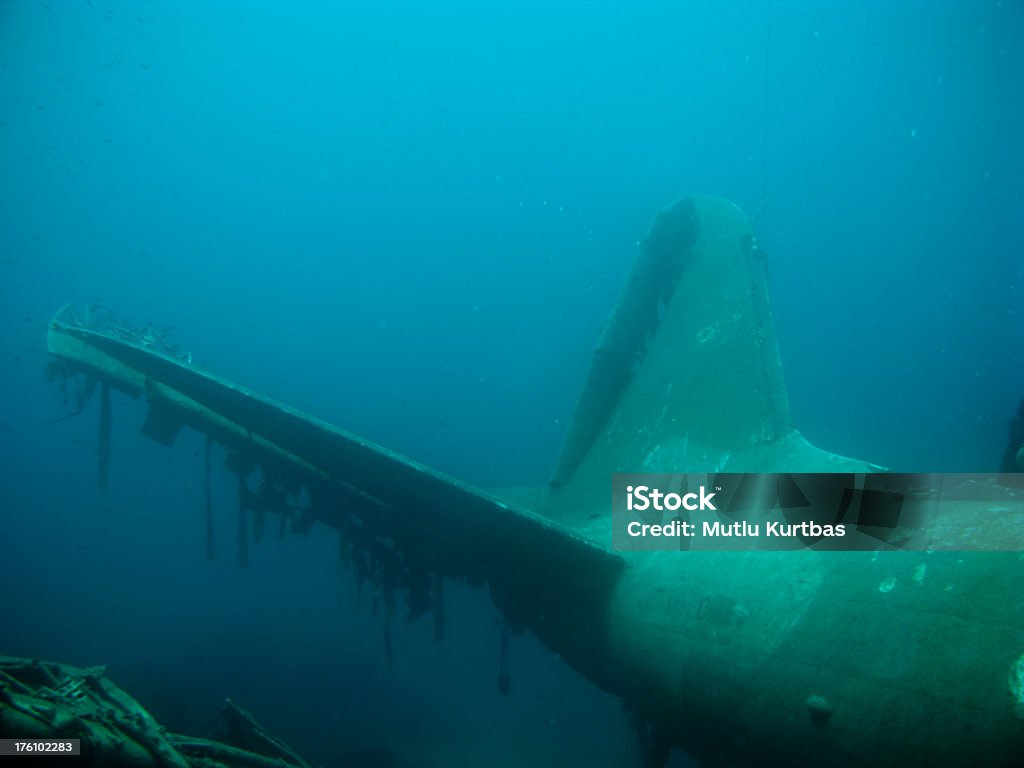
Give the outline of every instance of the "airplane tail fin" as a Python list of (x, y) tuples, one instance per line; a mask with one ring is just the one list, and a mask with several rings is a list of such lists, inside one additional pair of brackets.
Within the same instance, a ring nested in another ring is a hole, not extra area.
[(678, 201), (657, 214), (622, 294), (600, 338), (553, 474), (548, 510), (592, 512), (595, 503), (607, 506), (612, 472), (665, 472), (878, 471), (879, 467), (826, 452), (808, 443), (792, 426), (769, 303), (763, 259), (746, 216), (735, 204), (717, 197), (695, 197)]

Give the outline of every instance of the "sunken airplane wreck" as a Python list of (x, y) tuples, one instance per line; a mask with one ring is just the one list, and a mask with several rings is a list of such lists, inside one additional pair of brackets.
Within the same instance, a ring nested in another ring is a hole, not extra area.
[[(791, 424), (761, 261), (748, 217), (726, 199), (694, 196), (659, 212), (598, 344), (549, 487), (494, 496), (207, 372), (162, 349), (152, 337), (93, 326), (63, 309), (49, 326), (48, 346), (66, 377), (82, 373), (101, 389), (100, 472), (106, 478), (111, 388), (147, 399), (144, 433), (167, 445), (185, 425), (228, 447), (239, 482), (240, 555), (243, 559), (249, 512), (260, 529), (266, 512), (280, 513), (299, 531), (317, 521), (338, 529), (358, 578), (375, 582), (391, 615), (397, 593), (406, 592), (411, 612), (442, 611), (445, 578), (486, 584), (508, 622), (526, 627), (597, 686), (622, 698), (633, 715), (651, 766), (663, 763), (671, 745), (680, 745), (708, 766), (1017, 765), (1024, 743), (1024, 560), (1016, 551), (976, 551), (987, 545), (950, 531), (981, 531), (992, 540), (1020, 542), (1024, 502), (994, 485), (1002, 511), (993, 515), (991, 504), (943, 499), (938, 519), (964, 522), (935, 528), (932, 551), (764, 551), (622, 552), (613, 550), (608, 491), (612, 472), (879, 472), (879, 467), (811, 446)], [(260, 468), (264, 492), (249, 491), (246, 477)], [(301, 495), (309, 501), (298, 509), (283, 502)]]

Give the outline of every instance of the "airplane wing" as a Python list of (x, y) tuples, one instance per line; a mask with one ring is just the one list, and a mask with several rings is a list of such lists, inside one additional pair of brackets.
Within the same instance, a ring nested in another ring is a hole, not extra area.
[(385, 539), (391, 547), (413, 553), (420, 568), (474, 580), (525, 569), (555, 578), (583, 579), (613, 576), (622, 559), (564, 526), (520, 506), (505, 501), (362, 438), (215, 375), (160, 349), (147, 333), (91, 329), (66, 307), (49, 323), (48, 349), (60, 362), (63, 376), (82, 374), (100, 383), (102, 393), (100, 467), (109, 465), (102, 435), (109, 435), (109, 391), (113, 387), (149, 404), (142, 432), (165, 444), (172, 443), (181, 426), (188, 425), (229, 448), (236, 457), (232, 465), (241, 473), (261, 467), (264, 475), (280, 479), (285, 488), (306, 487), (312, 500), (306, 516), (360, 538), (365, 545), (373, 538), (374, 555), (383, 556), (379, 549)]

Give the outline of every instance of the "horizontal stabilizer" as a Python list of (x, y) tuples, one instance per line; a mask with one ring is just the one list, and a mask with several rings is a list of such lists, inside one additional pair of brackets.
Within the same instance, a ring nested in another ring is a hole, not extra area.
[(224, 444), (251, 463), (271, 466), (276, 474), (298, 476), (306, 486), (329, 489), (329, 504), (314, 509), (320, 521), (343, 528), (338, 511), (329, 506), (343, 500), (358, 507), (365, 526), (384, 531), (397, 543), (412, 542), (425, 557), (445, 558), (437, 567), (451, 575), (486, 578), (527, 569), (551, 576), (581, 578), (614, 575), (621, 563), (620, 558), (569, 529), (524, 508), (509, 503), (394, 452), (223, 379), (146, 344), (143, 340), (86, 328), (67, 312), (50, 322), (47, 349), (64, 362), (69, 371), (83, 371), (134, 397), (146, 396), (150, 409), (145, 431), (165, 443), (171, 440), (179, 424), (186, 424)]

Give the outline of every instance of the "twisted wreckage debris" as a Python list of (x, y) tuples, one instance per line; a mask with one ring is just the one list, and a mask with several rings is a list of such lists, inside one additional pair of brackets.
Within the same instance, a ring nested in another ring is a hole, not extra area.
[(310, 768), (309, 764), (282, 741), (268, 732), (247, 712), (228, 700), (219, 716), (226, 726), (227, 741), (219, 741), (173, 733), (166, 730), (136, 701), (106, 678), (104, 667), (83, 669), (51, 662), (0, 656), (0, 737), (32, 739), (79, 739), (84, 764), (123, 768)]
[(62, 380), (77, 380), (76, 412), (98, 386), (101, 390), (99, 483), (108, 483), (111, 388), (148, 402), (143, 433), (166, 445), (187, 425), (228, 449), (228, 469), (238, 475), (239, 564), (246, 564), (251, 511), (254, 536), (263, 532), (267, 512), (281, 514), (281, 527), (302, 532), (318, 521), (340, 531), (342, 558), (385, 610), (384, 646), (390, 657), (391, 614), (403, 589), (410, 620), (433, 608), (437, 636), (443, 632), (443, 582), (450, 577), (487, 585), (504, 618), (498, 686), (509, 691), (507, 649), (509, 628), (527, 628), (576, 670), (627, 703), (652, 766), (664, 760), (669, 744), (681, 746), (708, 765), (840, 768), (853, 764), (898, 768), (916, 765), (1015, 765), (1024, 747), (1024, 590), (1024, 562), (1017, 553), (1024, 502), (998, 487), (999, 507), (979, 496), (941, 501), (934, 526), (920, 531), (936, 551), (784, 551), (620, 552), (613, 549), (608, 490), (611, 473), (826, 472), (857, 479), (882, 468), (810, 445), (791, 423), (762, 260), (747, 217), (732, 202), (694, 196), (658, 213), (598, 344), (549, 486), (501, 499), (208, 372), (146, 332), (98, 327), (64, 310), (49, 324), (48, 347)]

